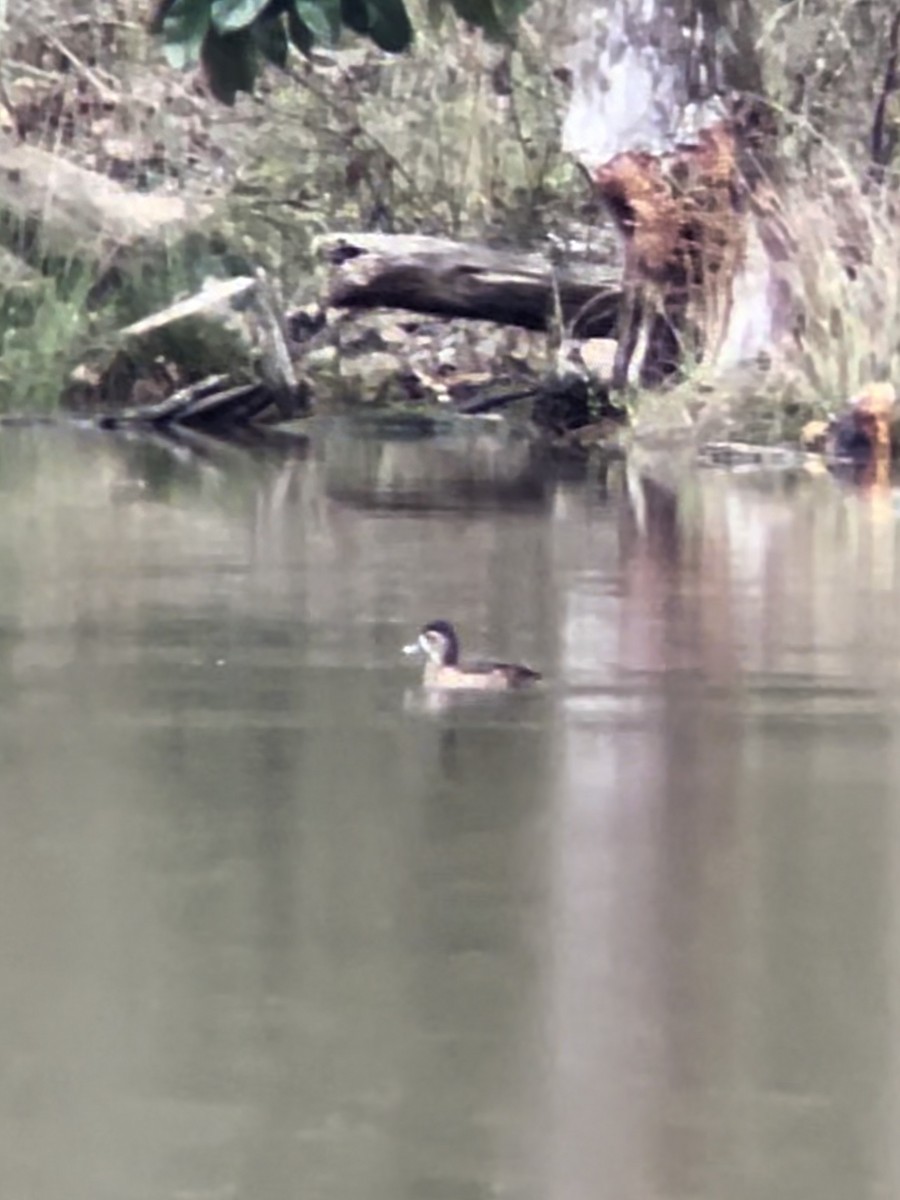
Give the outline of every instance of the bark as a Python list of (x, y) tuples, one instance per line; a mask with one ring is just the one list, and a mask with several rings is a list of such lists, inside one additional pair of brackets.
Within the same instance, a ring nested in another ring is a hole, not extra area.
[(573, 95), (564, 130), (564, 142), (588, 170), (621, 235), (625, 249), (614, 386), (624, 386), (642, 335), (646, 346), (640, 366), (640, 383), (653, 387), (685, 365), (719, 361), (727, 348), (751, 356), (769, 346), (748, 344), (747, 328), (767, 334), (775, 319), (759, 320), (759, 307), (768, 303), (769, 278), (754, 259), (756, 295), (741, 302), (754, 306), (752, 323), (734, 305), (735, 285), (750, 260), (748, 248), (759, 240), (751, 226), (771, 177), (775, 122), (761, 100), (761, 70), (755, 47), (754, 12), (748, 0), (613, 0), (601, 13), (585, 0), (582, 29), (572, 54)]

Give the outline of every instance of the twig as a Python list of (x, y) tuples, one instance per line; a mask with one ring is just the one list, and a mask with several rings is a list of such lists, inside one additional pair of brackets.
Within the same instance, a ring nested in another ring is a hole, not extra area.
[[(316, 100), (333, 113), (342, 121), (348, 123), (352, 128), (352, 134), (360, 135), (382, 154), (389, 165), (417, 195), (418, 189), (413, 178), (400, 160), (389, 150), (384, 142), (350, 115), (341, 101), (330, 95), (310, 81), (309, 77), (292, 68), (289, 72), (289, 76), (294, 82), (312, 95)], [(345, 142), (348, 135), (342, 131), (336, 131)]]
[(891, 24), (888, 40), (889, 52), (879, 96), (874, 115), (870, 143), (874, 177), (878, 180), (883, 179), (884, 168), (888, 165), (893, 148), (893, 139), (886, 135), (885, 127), (888, 101), (898, 85), (898, 65), (900, 65), (900, 9), (895, 14)]
[(45, 33), (46, 40), (52, 46), (64, 57), (65, 57), (81, 76), (95, 88), (104, 103), (113, 103), (119, 98), (116, 92), (102, 81), (99, 76), (70, 50), (54, 35)]
[(5, 66), (10, 74), (29, 76), (47, 82), (59, 82), (59, 77), (58, 73), (38, 67), (14, 58), (4, 59)]

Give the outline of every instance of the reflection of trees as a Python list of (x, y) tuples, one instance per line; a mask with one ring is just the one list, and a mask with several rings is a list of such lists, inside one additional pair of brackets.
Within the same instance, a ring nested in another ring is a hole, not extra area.
[[(474, 645), (549, 661), (546, 612), (553, 598), (545, 522), (504, 510), (433, 518), (344, 507), (326, 500), (317, 463), (187, 462), (163, 494), (139, 489), (112, 502), (123, 468), (111, 442), (87, 452), (46, 441), (32, 471), (8, 488), (0, 600), (6, 712), (0, 739), (7, 786), (0, 928), (8, 968), (0, 999), (12, 1050), (2, 1098), (10, 1101), (0, 1180), (49, 1194), (128, 1196), (137, 1190), (286, 1194), (297, 1180), (321, 1195), (470, 1194), (537, 1157), (515, 1121), (539, 1091), (527, 1058), (536, 1018), (534, 928), (540, 924), (543, 893), (540, 829), (550, 760), (541, 708), (405, 714), (400, 700), (408, 678), (399, 647), (427, 615), (457, 615)], [(131, 482), (142, 459), (128, 456)]]
[[(890, 1177), (897, 1103), (894, 1062), (892, 700), (897, 672), (893, 515), (821, 478), (774, 481), (712, 473), (609, 483), (602, 507), (578, 484), (557, 489), (552, 517), (520, 509), (430, 517), (347, 508), (323, 500), (315, 469), (285, 486), (282, 466), (262, 472), (260, 486), (191, 493), (179, 504), (110, 504), (107, 459), (58, 454), (10, 491), (2, 540), (5, 816), (0, 925), (7, 969), (0, 1001), (10, 1036), (7, 1151), (20, 1151), (22, 1189), (97, 1194), (96, 1165), (117, 1195), (128, 1195), (136, 1155), (148, 1188), (285, 1193), (299, 1177), (328, 1194), (587, 1196), (853, 1195)], [(404, 712), (401, 644), (427, 615), (461, 615), (471, 642), (548, 667), (547, 689), (510, 706)]]
[[(727, 1192), (844, 1195), (872, 1179), (872, 1160), (887, 1146), (873, 1112), (895, 1115), (893, 1068), (886, 1065), (893, 932), (888, 916), (894, 871), (890, 853), (893, 760), (885, 734), (886, 688), (895, 689), (896, 663), (884, 664), (885, 647), (896, 644), (896, 608), (884, 605), (885, 585), (892, 591), (895, 531), (869, 497), (840, 491), (828, 478), (753, 478), (691, 472), (683, 481), (634, 479), (619, 521), (623, 594), (613, 606), (600, 578), (591, 608), (583, 596), (574, 610), (582, 641), (607, 646), (605, 681), (592, 710), (583, 698), (565, 732), (568, 766), (555, 842), (556, 924), (560, 930), (553, 982), (555, 1026), (561, 1046), (552, 1094), (558, 1114), (553, 1173), (584, 1195), (602, 1177), (613, 1194), (719, 1197)], [(618, 642), (610, 648), (608, 622), (618, 621)]]

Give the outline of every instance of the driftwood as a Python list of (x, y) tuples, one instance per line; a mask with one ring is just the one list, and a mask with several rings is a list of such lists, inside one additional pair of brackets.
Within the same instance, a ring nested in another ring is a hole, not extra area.
[(272, 404), (273, 399), (270, 391), (259, 383), (231, 386), (227, 375), (216, 375), (187, 386), (158, 402), (140, 406), (98, 418), (97, 422), (101, 428), (116, 429), (131, 426), (146, 426), (157, 428), (176, 426), (203, 427), (238, 426), (250, 423)]
[(124, 409), (119, 412), (86, 417), (25, 414), (0, 414), (0, 428), (69, 425), (107, 430), (176, 431), (186, 429), (215, 433), (243, 430), (247, 437), (268, 435), (269, 426), (255, 424), (256, 418), (278, 402), (266, 385), (253, 383), (232, 386), (227, 374), (209, 376), (182, 388), (161, 400)]
[(326, 303), (336, 307), (361, 308), (390, 307), (446, 316), (484, 319), (531, 329), (545, 329), (552, 323), (556, 307), (575, 337), (608, 337), (614, 333), (620, 300), (619, 270), (589, 265), (556, 269), (542, 256), (423, 236), (337, 233), (319, 239), (317, 249), (333, 267)]
[[(227, 323), (241, 303), (248, 320), (244, 321), (240, 341), (246, 345), (236, 346), (235, 358), (255, 358), (260, 380), (285, 419), (296, 416), (297, 377), (288, 351), (281, 319), (278, 314), (270, 283), (264, 271), (258, 269), (254, 275), (208, 282), (200, 291), (140, 320), (120, 331), (122, 337), (134, 341), (173, 327), (189, 318), (204, 318), (214, 326)], [(251, 357), (251, 340), (259, 353)]]
[[(306, 413), (308, 390), (297, 381), (266, 274), (259, 270), (256, 275), (208, 282), (203, 289), (120, 330), (118, 344), (112, 358), (99, 367), (82, 364), (73, 374), (63, 400), (67, 407), (82, 410), (113, 407), (100, 420), (105, 428), (134, 424), (157, 427), (173, 425), (210, 426), (243, 425), (258, 418), (266, 409), (273, 408), (283, 420)], [(207, 372), (200, 381), (185, 384), (182, 362), (191, 362), (194, 373)]]
[(210, 282), (200, 291), (147, 316), (122, 329), (119, 333), (124, 337), (140, 337), (172, 325), (186, 318), (214, 313), (218, 310), (227, 311), (232, 303), (253, 292), (257, 285), (255, 279), (249, 276), (240, 276), (235, 278)]

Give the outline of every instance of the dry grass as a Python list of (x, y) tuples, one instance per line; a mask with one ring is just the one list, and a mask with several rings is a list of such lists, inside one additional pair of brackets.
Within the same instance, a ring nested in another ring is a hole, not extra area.
[(789, 271), (799, 323), (798, 335), (788, 349), (788, 361), (801, 372), (811, 391), (828, 400), (848, 397), (869, 379), (900, 379), (900, 224), (897, 219), (896, 198), (883, 186), (866, 193), (851, 173), (831, 173), (826, 177), (789, 190), (784, 207), (795, 247)]
[[(102, 170), (138, 170), (123, 182), (150, 190), (201, 187), (223, 198), (223, 228), (229, 245), (278, 274), (288, 289), (316, 290), (309, 247), (316, 233), (336, 227), (412, 230), (526, 243), (555, 235), (563, 242), (601, 240), (599, 214), (576, 168), (560, 151), (560, 126), (568, 95), (556, 69), (563, 64), (574, 0), (533, 0), (514, 50), (488, 44), (453, 21), (433, 31), (422, 18), (426, 0), (413, 2), (420, 37), (412, 54), (397, 59), (382, 55), (360, 42), (311, 66), (297, 58), (290, 77), (267, 71), (258, 98), (241, 98), (234, 110), (223, 110), (201, 94), (191, 76), (170, 73), (143, 28), (145, 0), (42, 0), (11, 9), (1, 74), (8, 93), (36, 101), (30, 140)], [(816, 6), (762, 4), (770, 14), (760, 45), (772, 90), (798, 118), (784, 138), (804, 177), (786, 187), (783, 216), (793, 250), (783, 273), (798, 321), (798, 336), (787, 341), (786, 364), (805, 392), (832, 402), (871, 377), (900, 377), (900, 226), (894, 217), (891, 181), (868, 193), (860, 186), (860, 163), (884, 46), (872, 37), (860, 66), (836, 0), (819, 0)], [(70, 337), (74, 352), (88, 328), (75, 329), (69, 297), (60, 294), (60, 344)], [(799, 99), (787, 87), (798, 55), (814, 55)], [(843, 149), (828, 149), (811, 123), (828, 120)], [(45, 328), (58, 290), (51, 279), (41, 313)], [(14, 337), (18, 356), (26, 354), (28, 331), (22, 327)], [(876, 31), (885, 0), (876, 0), (868, 17)], [(812, 23), (805, 32), (795, 20), (801, 8)]]

